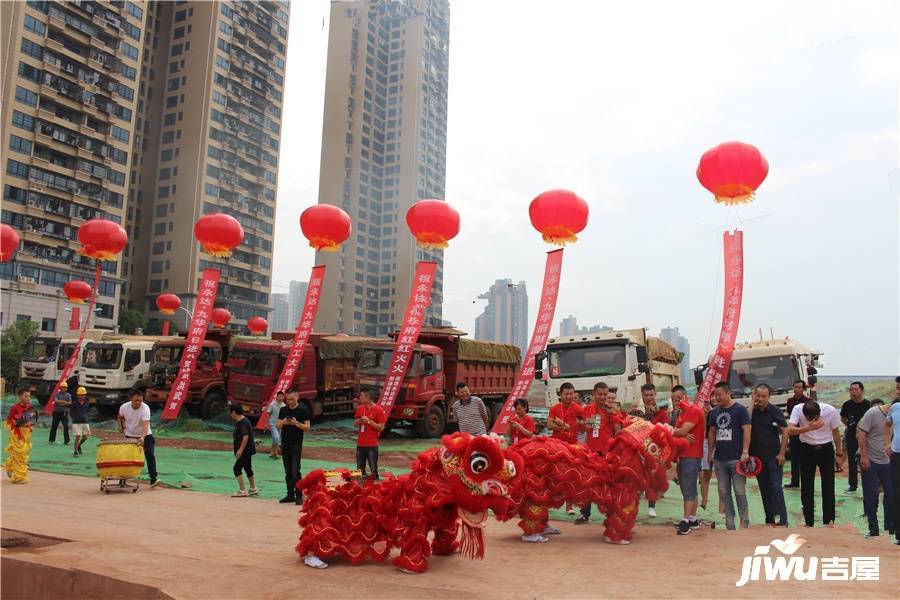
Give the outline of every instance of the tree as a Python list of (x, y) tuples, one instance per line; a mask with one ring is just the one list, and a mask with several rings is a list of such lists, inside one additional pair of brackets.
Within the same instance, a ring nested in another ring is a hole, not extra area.
[(29, 320), (13, 322), (4, 330), (0, 339), (0, 370), (5, 381), (7, 390), (15, 391), (19, 384), (19, 372), (24, 346), (28, 337), (35, 334), (38, 329), (38, 323)]
[(149, 322), (149, 318), (139, 311), (134, 309), (131, 309), (120, 312), (118, 321), (119, 331), (122, 333), (132, 335), (136, 333), (137, 329), (145, 330)]

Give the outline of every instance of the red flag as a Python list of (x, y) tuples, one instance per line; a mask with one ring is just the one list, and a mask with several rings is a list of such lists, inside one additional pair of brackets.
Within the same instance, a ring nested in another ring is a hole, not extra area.
[(194, 311), (189, 328), (186, 335), (178, 372), (170, 390), (161, 418), (165, 420), (172, 420), (177, 418), (184, 400), (190, 393), (189, 385), (192, 374), (194, 370), (205, 339), (211, 314), (214, 306), (221, 272), (217, 269), (203, 269)]
[(70, 331), (80, 330), (80, 307), (72, 306), (71, 309), (71, 314), (69, 326)]
[(723, 302), (723, 316), (719, 339), (715, 354), (710, 362), (702, 384), (693, 402), (703, 407), (707, 405), (714, 386), (718, 382), (727, 379), (739, 324), (742, 302), (743, 276), (743, 249), (742, 244), (743, 232), (736, 229), (733, 233), (727, 232), (723, 233), (725, 273), (725, 290)]
[(502, 435), (507, 434), (509, 421), (515, 414), (513, 404), (516, 399), (527, 395), (535, 375), (534, 362), (534, 357), (545, 348), (555, 312), (561, 273), (563, 249), (559, 249), (547, 253), (541, 298), (537, 317), (530, 344), (522, 360), (522, 364), (514, 386), (495, 422), (491, 432)]
[[(66, 362), (60, 375), (52, 391), (44, 411), (47, 416), (52, 414), (55, 402), (55, 397), (59, 390), (60, 384), (64, 381), (66, 381), (71, 373), (82, 346), (84, 338), (95, 304), (97, 292), (101, 274), (101, 261), (97, 259), (96, 264), (95, 274), (88, 311), (77, 342), (70, 356)], [(73, 322), (75, 322), (75, 308), (73, 308)]]
[[(268, 400), (263, 406), (263, 411), (272, 402), (279, 391), (287, 391), (292, 383), (301, 362), (306, 345), (312, 332), (314, 322), (320, 301), (325, 272), (325, 266), (313, 266), (311, 273), (303, 309), (299, 322), (297, 326), (288, 357), (283, 366), (277, 382)], [(266, 413), (262, 412), (256, 428), (261, 429), (260, 425)]]
[(417, 340), (424, 321), (426, 309), (430, 304), (436, 266), (436, 262), (420, 261), (417, 264), (403, 321), (400, 325), (390, 365), (385, 378), (383, 390), (378, 402), (385, 412), (389, 416), (409, 367)]

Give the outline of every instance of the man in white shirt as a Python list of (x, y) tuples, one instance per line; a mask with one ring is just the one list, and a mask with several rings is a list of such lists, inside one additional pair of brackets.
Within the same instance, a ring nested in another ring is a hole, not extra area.
[(838, 412), (833, 406), (810, 400), (794, 407), (789, 418), (788, 435), (799, 436), (801, 461), (801, 496), (804, 518), (806, 527), (813, 527), (815, 503), (814, 493), (816, 468), (818, 467), (822, 483), (823, 521), (827, 527), (833, 527), (835, 518), (834, 478), (835, 464), (835, 457), (843, 457), (839, 429), (841, 422)]
[(132, 389), (129, 394), (129, 401), (120, 407), (118, 416), (119, 430), (127, 439), (136, 440), (143, 447), (145, 459), (150, 477), (150, 484), (153, 488), (159, 483), (154, 450), (155, 446), (155, 441), (150, 428), (150, 410), (148, 405), (143, 402), (144, 398), (143, 391), (139, 389)]

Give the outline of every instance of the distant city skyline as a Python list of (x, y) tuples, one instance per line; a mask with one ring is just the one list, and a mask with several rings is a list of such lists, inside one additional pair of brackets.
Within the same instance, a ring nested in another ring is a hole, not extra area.
[(572, 336), (590, 333), (599, 333), (613, 330), (613, 327), (604, 325), (579, 326), (576, 317), (570, 315), (559, 322), (559, 336)]
[(292, 329), (289, 324), (290, 320), (289, 315), (289, 294), (285, 293), (272, 293), (272, 308), (271, 331), (286, 331)]
[(680, 375), (683, 385), (689, 385), (693, 384), (693, 373), (690, 352), (690, 344), (688, 339), (680, 334), (679, 328), (670, 326), (660, 329), (659, 337), (673, 346), (679, 352), (683, 354), (682, 360), (679, 365), (680, 369)]
[(474, 339), (512, 344), (519, 347), (522, 352), (526, 351), (528, 340), (528, 297), (526, 284), (523, 280), (514, 284), (512, 279), (497, 279), (488, 291), (478, 296), (478, 299), (488, 301), (482, 313), (475, 319), (474, 334)]

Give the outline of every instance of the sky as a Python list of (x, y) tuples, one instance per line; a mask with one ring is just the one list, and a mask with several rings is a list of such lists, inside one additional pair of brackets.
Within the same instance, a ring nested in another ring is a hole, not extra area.
[[(900, 17), (897, 1), (835, 2), (666, 2), (454, 0), (451, 4), (450, 63), (446, 199), (461, 213), (461, 232), (445, 253), (444, 318), (470, 333), (485, 303), (475, 299), (497, 279), (525, 280), (533, 322), (539, 297), (545, 252), (552, 249), (528, 223), (528, 204), (538, 193), (555, 188), (572, 189), (590, 205), (590, 221), (576, 243), (566, 248), (555, 322), (574, 314), (581, 325), (604, 324), (620, 328), (677, 326), (690, 341), (692, 366), (704, 362), (717, 341), (722, 302), (722, 231), (737, 227), (744, 229), (745, 272), (744, 299), (738, 340), (753, 340), (763, 335), (790, 336), (823, 353), (823, 375), (892, 375), (900, 371), (900, 324), (898, 252)], [(292, 0), (276, 221), (273, 293), (286, 292), (289, 280), (306, 280), (315, 255), (299, 232), (299, 213), (317, 201), (329, 10), (328, 0)], [(733, 210), (717, 204), (694, 176), (699, 158), (709, 148), (733, 138), (756, 145), (768, 159), (770, 170), (753, 203)]]

